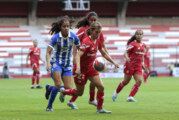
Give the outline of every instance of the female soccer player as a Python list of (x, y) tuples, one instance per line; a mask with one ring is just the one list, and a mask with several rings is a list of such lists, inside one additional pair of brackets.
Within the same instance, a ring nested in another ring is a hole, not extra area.
[(134, 33), (136, 34), (130, 38), (127, 43), (127, 48), (124, 54), (126, 61), (125, 65), (124, 66), (124, 80), (119, 84), (117, 88), (114, 92), (112, 98), (113, 101), (115, 101), (119, 92), (121, 91), (123, 87), (129, 83), (132, 77), (133, 76), (136, 82), (133, 87), (130, 93), (128, 98), (127, 99), (128, 102), (135, 102), (137, 101), (133, 98), (137, 92), (139, 87), (140, 87), (142, 80), (142, 67), (144, 67), (143, 61), (144, 57), (144, 51), (145, 45), (143, 42), (142, 44), (143, 32), (142, 30), (138, 30)]
[[(71, 62), (72, 57), (73, 45), (78, 46), (80, 45), (80, 41), (77, 36), (73, 33), (69, 31), (71, 25), (70, 24), (70, 20), (66, 18), (62, 18), (61, 20), (52, 24), (52, 27), (50, 31), (51, 35), (53, 34), (53, 36), (51, 39), (51, 41), (48, 46), (46, 55), (47, 67), (48, 72), (51, 68), (51, 75), (54, 81), (55, 86), (46, 85), (46, 91), (45, 95), (46, 99), (49, 99), (49, 101), (48, 105), (46, 109), (48, 111), (53, 111), (52, 106), (54, 100), (60, 88), (61, 84), (61, 80), (63, 81), (65, 89), (69, 89), (72, 88), (72, 60)], [(50, 58), (52, 50), (54, 50), (54, 61), (50, 63)], [(49, 98), (50, 95), (50, 99)]]
[(144, 83), (147, 83), (147, 79), (149, 76), (151, 72), (150, 58), (149, 46), (146, 46), (146, 49), (144, 57), (144, 62), (146, 70), (145, 70), (143, 75), (144, 79)]
[(82, 41), (79, 52), (77, 54), (76, 59), (76, 63), (77, 63), (74, 67), (73, 71), (76, 87), (78, 89), (71, 88), (73, 89), (66, 89), (64, 90), (60, 89), (61, 94), (60, 95), (60, 99), (62, 103), (64, 100), (64, 95), (71, 95), (82, 96), (82, 95), (84, 91), (84, 87), (88, 79), (96, 86), (98, 90), (97, 95), (97, 113), (111, 113), (111, 112), (104, 109), (102, 107), (104, 99), (104, 86), (102, 81), (100, 77), (99, 78), (99, 74), (93, 67), (93, 63), (96, 57), (97, 51), (98, 50), (101, 52), (102, 56), (116, 66), (114, 67), (119, 67), (119, 65), (115, 62), (112, 59), (106, 52), (102, 47), (101, 40), (100, 42), (99, 36), (101, 32), (101, 24), (97, 22), (94, 23), (93, 22), (89, 28), (88, 27), (87, 33), (88, 37), (87, 37)]
[[(92, 23), (96, 22), (98, 16), (97, 13), (93, 12), (90, 12), (87, 16), (82, 19), (77, 23), (76, 28), (79, 28), (78, 32), (76, 34), (80, 40), (81, 44), (82, 42), (87, 36), (86, 31)], [(96, 106), (97, 106), (97, 101), (95, 99), (95, 86), (91, 81), (90, 85), (90, 89), (89, 93), (90, 95), (89, 104)], [(68, 101), (68, 105), (72, 107), (72, 109), (76, 108), (77, 109), (76, 105), (74, 103), (78, 96), (73, 96), (69, 102)], [(101, 41), (103, 49), (104, 49), (108, 54), (107, 49), (104, 43), (104, 37), (102, 33), (102, 31), (99, 36), (99, 40)], [(74, 49), (74, 56), (76, 55), (75, 48)], [(76, 64), (75, 62), (75, 58), (74, 60), (74, 64)], [(71, 106), (76, 106), (74, 107)]]
[(37, 40), (33, 40), (33, 46), (29, 48), (29, 51), (27, 55), (26, 61), (26, 65), (28, 68), (28, 63), (29, 57), (30, 55), (30, 62), (33, 72), (32, 78), (32, 82), (31, 89), (35, 88), (34, 87), (35, 79), (36, 81), (36, 88), (41, 88), (43, 87), (39, 85), (40, 77), (39, 62), (40, 59), (44, 64), (45, 62), (45, 60), (44, 62), (40, 56), (40, 52), (41, 54), (40, 48), (37, 47), (38, 43), (38, 42)]

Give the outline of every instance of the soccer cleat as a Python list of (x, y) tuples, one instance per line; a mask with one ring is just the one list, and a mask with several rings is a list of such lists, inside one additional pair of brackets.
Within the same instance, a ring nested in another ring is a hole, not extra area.
[(112, 99), (114, 102), (116, 101), (118, 93), (117, 95), (116, 91), (116, 89), (113, 94)]
[(96, 106), (97, 106), (97, 101), (95, 100), (91, 101), (89, 101), (89, 104)]
[(45, 86), (46, 90), (45, 95), (45, 97), (48, 101), (51, 91), (49, 89), (49, 85), (47, 83)]
[(53, 111), (52, 107), (48, 107), (47, 106), (46, 111)]
[(102, 109), (99, 110), (97, 109), (96, 113), (111, 113), (111, 111), (108, 111), (102, 108)]
[(64, 88), (60, 88), (60, 93), (59, 100), (63, 103), (65, 99), (65, 95), (61, 92), (65, 89)]
[(44, 87), (41, 86), (40, 85), (36, 86), (36, 88), (40, 89)]
[(127, 98), (127, 102), (136, 102), (138, 101), (134, 99), (134, 98), (130, 96)]
[(77, 111), (78, 108), (75, 104), (74, 102), (70, 102), (70, 101), (66, 104), (70, 107), (72, 108), (70, 109), (76, 109)]
[(34, 89), (34, 86), (31, 86), (31, 89)]

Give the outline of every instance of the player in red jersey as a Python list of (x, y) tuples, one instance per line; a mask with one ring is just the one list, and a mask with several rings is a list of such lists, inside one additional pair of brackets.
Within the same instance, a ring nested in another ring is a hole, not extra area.
[[(97, 113), (112, 113), (102, 108), (104, 99), (104, 86), (102, 81), (100, 77), (99, 76), (99, 72), (96, 71), (93, 67), (93, 63), (96, 57), (97, 51), (98, 50), (101, 52), (102, 56), (108, 60), (110, 62), (116, 66), (114, 67), (119, 67), (119, 65), (115, 62), (112, 59), (106, 52), (102, 47), (101, 40), (100, 42), (99, 36), (101, 32), (101, 24), (97, 22), (93, 23), (87, 30), (87, 35), (90, 35), (84, 39), (81, 44), (80, 49), (76, 57), (76, 63), (78, 63), (74, 66), (73, 71), (76, 86), (76, 90), (75, 88), (71, 89), (60, 90), (61, 94), (60, 95), (60, 99), (62, 103), (64, 100), (64, 95), (81, 96), (83, 96), (82, 95), (84, 91), (84, 87), (88, 79), (93, 83), (98, 90), (97, 95)], [(69, 106), (73, 109), (77, 109), (75, 105), (74, 107), (74, 104), (69, 104)]]
[(44, 64), (45, 62), (41, 59), (40, 54), (40, 48), (37, 47), (38, 43), (37, 40), (34, 40), (33, 42), (33, 46), (29, 48), (29, 52), (28, 52), (26, 61), (26, 65), (28, 68), (28, 63), (29, 57), (30, 55), (30, 62), (33, 72), (32, 79), (32, 83), (31, 87), (33, 90), (35, 81), (36, 79), (36, 88), (41, 88), (43, 87), (39, 85), (39, 78), (40, 80), (39, 75), (40, 75), (39, 66), (39, 60), (41, 60)]
[(147, 83), (147, 79), (149, 76), (151, 72), (150, 58), (149, 46), (146, 46), (146, 49), (144, 57), (144, 63), (146, 70), (145, 70), (143, 75), (144, 79), (144, 83)]
[[(97, 17), (98, 17), (97, 13), (93, 12), (90, 12), (87, 16), (82, 19), (77, 23), (76, 28), (79, 28), (78, 32), (76, 34), (80, 40), (81, 44), (82, 42), (87, 36), (86, 31), (92, 23), (96, 22), (97, 21)], [(91, 81), (90, 86), (90, 90), (89, 92), (90, 96), (89, 100), (89, 104), (96, 106), (97, 106), (97, 101), (95, 99), (95, 86)], [(102, 31), (99, 36), (99, 40), (101, 41), (103, 49), (108, 53), (107, 49), (104, 43), (104, 37)], [(78, 96), (73, 96), (69, 102), (68, 103), (68, 104), (73, 103), (74, 103)], [(76, 56), (76, 50), (74, 47), (74, 51), (75, 51), (73, 56)], [(76, 64), (75, 58), (73, 61), (74, 61), (74, 64)]]
[(143, 32), (142, 30), (137, 30), (135, 33), (135, 35), (131, 37), (127, 43), (127, 48), (124, 54), (126, 61), (125, 65), (124, 66), (124, 80), (121, 82), (120, 83), (117, 88), (114, 92), (114, 93), (112, 97), (113, 101), (116, 101), (118, 93), (122, 90), (123, 87), (129, 83), (132, 77), (133, 76), (136, 82), (133, 87), (130, 93), (128, 98), (127, 99), (128, 102), (135, 102), (137, 101), (133, 98), (137, 92), (142, 82), (142, 68), (145, 68), (143, 63), (144, 59), (144, 51), (145, 45), (143, 42), (142, 44)]

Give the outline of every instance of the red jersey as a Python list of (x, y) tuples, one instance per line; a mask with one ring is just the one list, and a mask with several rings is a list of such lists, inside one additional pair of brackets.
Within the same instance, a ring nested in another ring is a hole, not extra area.
[(29, 48), (30, 58), (30, 60), (31, 64), (35, 63), (39, 64), (40, 54), (40, 48), (36, 48), (33, 46)]
[(146, 51), (144, 56), (144, 60), (145, 66), (150, 67), (150, 52), (148, 52)]
[(144, 49), (146, 46), (144, 43), (140, 44), (138, 42), (135, 41), (131, 42), (128, 46), (127, 44), (127, 49), (126, 49), (128, 52), (128, 56), (130, 59), (130, 63), (126, 62), (125, 65), (128, 64), (128, 66), (135, 67), (142, 67), (143, 58), (144, 54)]
[(80, 49), (80, 50), (84, 52), (84, 53), (81, 57), (80, 59), (81, 63), (80, 62), (81, 71), (86, 71), (86, 72), (92, 69), (94, 69), (93, 67), (93, 63), (95, 59), (97, 54), (97, 50), (101, 50), (102, 49), (102, 45), (100, 41), (100, 39), (97, 39), (94, 43), (89, 36), (85, 38), (81, 44)]
[[(85, 39), (87, 37), (86, 30), (90, 27), (88, 26), (80, 28), (76, 34), (80, 40), (81, 44), (84, 38)], [(104, 41), (104, 37), (102, 32), (101, 31), (99, 38), (99, 39), (101, 42), (102, 44)]]

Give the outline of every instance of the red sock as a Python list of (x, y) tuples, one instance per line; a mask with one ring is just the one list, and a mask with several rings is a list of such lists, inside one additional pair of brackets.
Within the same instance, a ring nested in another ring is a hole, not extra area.
[(34, 85), (36, 77), (36, 72), (33, 72), (32, 79), (32, 85)]
[(95, 95), (95, 91), (91, 91), (91, 89), (89, 93), (90, 93), (90, 101), (94, 101)]
[(36, 82), (36, 84), (39, 85), (39, 81), (40, 77), (38, 76), (40, 76), (40, 72), (38, 71), (36, 74), (36, 79), (37, 77)]
[(148, 82), (147, 81), (148, 75), (149, 77), (148, 72), (144, 72), (143, 76), (144, 80), (144, 83)]
[(116, 93), (119, 93), (126, 84), (125, 85), (123, 80), (122, 82), (120, 82), (116, 90)]
[(65, 89), (61, 92), (66, 95), (71, 95), (71, 96), (75, 95), (75, 93), (76, 89), (74, 88), (70, 89)]
[(70, 102), (75, 102), (78, 97), (79, 96), (73, 95), (71, 99), (70, 98)]
[(97, 104), (98, 102), (97, 107), (98, 110), (102, 109), (102, 107), (104, 99), (104, 92), (97, 92)]
[(139, 88), (139, 85), (135, 84), (133, 87), (129, 96), (130, 96), (134, 97), (137, 92)]

